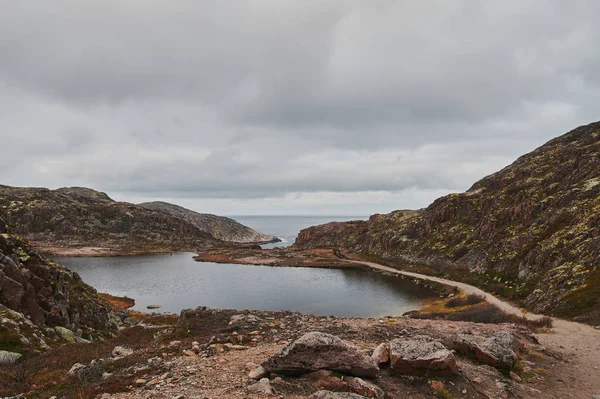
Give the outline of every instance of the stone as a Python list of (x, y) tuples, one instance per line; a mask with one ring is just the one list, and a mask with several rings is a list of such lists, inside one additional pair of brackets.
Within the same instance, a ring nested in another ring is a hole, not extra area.
[(323, 369), (335, 371), (360, 377), (375, 377), (380, 370), (372, 358), (362, 353), (355, 347), (346, 343), (336, 336), (319, 332), (311, 332), (304, 335), (286, 347), (266, 361), (262, 365), (267, 372), (286, 375), (300, 375)]
[(59, 326), (55, 327), (56, 332), (60, 338), (67, 342), (72, 343), (76, 342), (75, 336), (74, 332), (66, 328)]
[(123, 357), (131, 355), (134, 351), (127, 346), (117, 346), (113, 349), (112, 353), (112, 357)]
[(248, 386), (248, 388), (247, 388), (249, 392), (259, 393), (261, 394), (270, 395), (274, 394), (274, 390), (271, 386), (268, 378), (261, 378), (260, 381), (254, 384)]
[(79, 374), (87, 368), (87, 366), (83, 364), (79, 363), (75, 363), (70, 369), (68, 372), (68, 375), (71, 376), (75, 376)]
[(231, 325), (241, 323), (256, 323), (262, 321), (262, 319), (254, 315), (250, 314), (246, 315), (242, 314), (237, 314), (239, 315), (235, 315), (231, 316), (229, 324)]
[(147, 380), (139, 378), (141, 379), (136, 379), (135, 381), (135, 385), (139, 387), (141, 386), (145, 386), (146, 385), (146, 381)]
[(363, 399), (366, 397), (355, 393), (345, 392), (335, 392), (322, 390), (315, 393), (308, 398), (311, 399)]
[(360, 394), (368, 398), (384, 399), (384, 393), (382, 389), (378, 386), (370, 382), (357, 377), (349, 377), (344, 379), (347, 384), (350, 391), (355, 393)]
[(509, 374), (510, 378), (517, 382), (521, 382), (522, 380), (520, 376), (519, 375), (512, 371), (510, 371)]
[(334, 375), (333, 371), (325, 370), (319, 370), (314, 372), (310, 373), (305, 376), (311, 383), (314, 387), (320, 390), (327, 390), (339, 392), (340, 391), (349, 391), (348, 385), (343, 379), (341, 375)]
[(260, 366), (257, 366), (249, 372), (248, 377), (252, 379), (257, 380), (261, 379), (265, 377), (269, 374), (264, 368), (265, 367), (258, 365)]
[(412, 338), (395, 339), (390, 342), (390, 367), (396, 373), (401, 375), (424, 376), (449, 376), (458, 373), (458, 368), (456, 364), (456, 360), (452, 352), (445, 347), (442, 343), (428, 336), (419, 335)]
[(389, 343), (382, 343), (374, 350), (371, 356), (371, 357), (378, 365), (387, 363), (390, 361), (389, 348)]
[(494, 333), (487, 337), (480, 337), (468, 334), (458, 334), (454, 339), (453, 343), (454, 349), (467, 356), (473, 357), (483, 363), (501, 369), (512, 369), (516, 363), (522, 345), (512, 333), (504, 331)]
[(0, 365), (11, 365), (16, 363), (22, 356), (21, 354), (13, 352), (8, 351), (0, 350)]

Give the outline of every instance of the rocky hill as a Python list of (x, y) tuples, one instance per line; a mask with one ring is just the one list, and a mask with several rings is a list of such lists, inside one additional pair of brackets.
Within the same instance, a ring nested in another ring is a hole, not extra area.
[(277, 242), (279, 241), (276, 237), (259, 232), (239, 223), (232, 219), (226, 217), (209, 214), (202, 214), (171, 203), (159, 201), (138, 204), (141, 206), (150, 210), (161, 211), (186, 221), (216, 238), (225, 241), (240, 243), (260, 243)]
[(110, 336), (117, 331), (116, 319), (110, 307), (103, 301), (98, 298), (96, 290), (84, 283), (78, 275), (56, 264), (40, 255), (17, 236), (6, 233), (6, 226), (0, 221), (0, 352), (5, 351), (15, 354), (35, 350), (43, 350), (48, 348), (48, 343), (58, 340), (70, 342), (87, 342)]
[(395, 265), (422, 265), (433, 272), (460, 278), (522, 301), (529, 309), (600, 323), (600, 122), (578, 128), (549, 142), (530, 153), (521, 157), (508, 167), (477, 182), (468, 191), (439, 198), (425, 209), (418, 211), (397, 211), (383, 215), (374, 215), (367, 221), (328, 224), (309, 228), (299, 232), (295, 248), (314, 248), (327, 247), (342, 248)]
[[(261, 239), (267, 237), (225, 218), (210, 220), (211, 225), (202, 225), (202, 219), (188, 217), (191, 212), (181, 208), (181, 212), (167, 211), (163, 209), (178, 209), (180, 207), (154, 206), (146, 204), (142, 206), (112, 200), (107, 194), (86, 188), (64, 188), (53, 190), (42, 188), (25, 188), (0, 186), (0, 217), (4, 218), (15, 232), (27, 238), (37, 248), (44, 252), (61, 254), (84, 255), (107, 255), (180, 250), (193, 250), (219, 245), (228, 245), (220, 239), (238, 240), (243, 237), (255, 237)], [(239, 233), (234, 234), (238, 227), (243, 230)]]

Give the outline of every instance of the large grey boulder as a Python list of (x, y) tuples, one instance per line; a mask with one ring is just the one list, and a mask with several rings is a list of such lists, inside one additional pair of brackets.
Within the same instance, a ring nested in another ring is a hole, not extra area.
[(469, 334), (457, 334), (453, 341), (453, 347), (459, 352), (467, 356), (473, 357), (483, 363), (501, 369), (510, 369), (514, 367), (518, 358), (522, 345), (514, 335), (507, 331), (500, 331), (492, 334), (486, 337), (477, 336)]
[(319, 370), (330, 370), (361, 377), (375, 377), (380, 370), (374, 360), (360, 351), (355, 347), (344, 342), (339, 338), (329, 334), (318, 332), (311, 332), (304, 335), (283, 349), (278, 353), (263, 363), (262, 367), (268, 372), (286, 375), (300, 375)]
[(415, 337), (404, 339), (395, 339), (390, 342), (390, 367), (395, 373), (403, 375), (422, 376), (449, 376), (457, 373), (458, 369), (455, 358), (452, 352), (445, 347), (442, 343), (428, 336), (415, 336)]
[(0, 365), (11, 365), (17, 362), (22, 356), (22, 355), (18, 353), (0, 350)]
[(322, 390), (315, 393), (308, 398), (311, 399), (365, 399), (365, 396), (360, 395), (355, 393), (343, 392), (335, 392)]

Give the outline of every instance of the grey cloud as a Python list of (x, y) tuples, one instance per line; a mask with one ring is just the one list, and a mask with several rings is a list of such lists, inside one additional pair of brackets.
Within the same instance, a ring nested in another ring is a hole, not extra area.
[[(464, 1), (261, 1), (235, 2), (211, 1), (92, 1), (59, 0), (32, 4), (0, 0), (0, 174), (3, 184), (50, 186), (81, 185), (122, 193), (127, 197), (207, 198), (218, 213), (219, 200), (238, 198), (241, 205), (256, 206), (254, 201), (276, 197), (292, 201), (313, 201), (319, 194), (349, 202), (350, 193), (379, 192), (391, 199), (420, 201), (443, 192), (467, 189), (475, 180), (502, 167), (521, 154), (578, 125), (597, 119), (597, 105), (600, 94), (600, 58), (597, 52), (599, 3), (583, 1), (533, 0), (496, 2)], [(397, 207), (428, 205), (411, 203)]]

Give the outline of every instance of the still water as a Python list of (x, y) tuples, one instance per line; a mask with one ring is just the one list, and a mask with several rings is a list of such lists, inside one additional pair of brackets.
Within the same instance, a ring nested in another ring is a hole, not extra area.
[(179, 313), (183, 309), (204, 306), (220, 308), (272, 310), (285, 309), (320, 315), (351, 316), (365, 317), (396, 316), (408, 311), (417, 309), (434, 294), (429, 290), (394, 276), (388, 276), (368, 270), (351, 270), (257, 266), (195, 262), (192, 253), (177, 253), (172, 255), (153, 255), (99, 258), (63, 257), (54, 258), (57, 262), (79, 273), (83, 280), (101, 292), (134, 298), (136, 302), (134, 309), (142, 311), (150, 304), (161, 305), (160, 311)]

